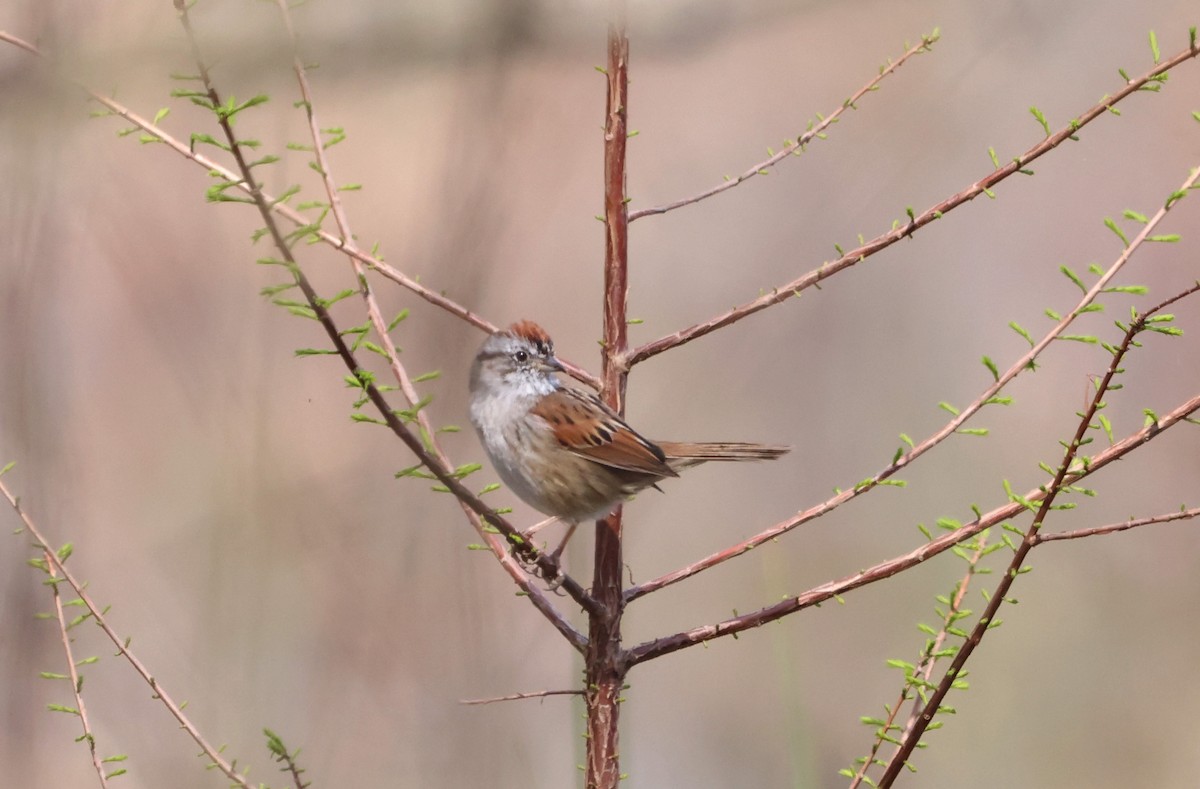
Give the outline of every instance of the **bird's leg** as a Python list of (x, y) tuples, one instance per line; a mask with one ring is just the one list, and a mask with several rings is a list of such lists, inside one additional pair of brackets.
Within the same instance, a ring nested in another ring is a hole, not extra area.
[(559, 520), (558, 516), (554, 516), (546, 519), (535, 524), (528, 529), (520, 533), (522, 537), (527, 541), (537, 532)]
[(563, 539), (554, 551), (550, 554), (550, 558), (557, 562), (560, 556), (566, 547), (569, 541), (573, 535), (579, 523), (573, 521), (570, 524)]
[(553, 563), (558, 573), (556, 577), (552, 579), (548, 579), (548, 585), (547, 590), (553, 592), (557, 591), (562, 584), (565, 577), (561, 571), (560, 557), (567, 544), (573, 535), (578, 525), (578, 522), (570, 522), (565, 536), (557, 547), (548, 557)]

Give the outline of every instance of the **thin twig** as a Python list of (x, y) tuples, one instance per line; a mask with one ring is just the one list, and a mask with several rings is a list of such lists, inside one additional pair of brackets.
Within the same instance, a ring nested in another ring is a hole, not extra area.
[(940, 36), (936, 31), (931, 34), (922, 36), (920, 43), (911, 47), (897, 60), (880, 69), (878, 74), (847, 99), (836, 109), (807, 130), (794, 141), (788, 143), (778, 152), (747, 170), (736, 178), (727, 180), (696, 195), (659, 206), (632, 211), (629, 215), (630, 223), (645, 216), (663, 214), (676, 209), (699, 202), (733, 188), (757, 175), (765, 175), (767, 170), (794, 153), (801, 151), (814, 139), (839, 120), (840, 116), (848, 109), (857, 109), (856, 102), (870, 92), (876, 90), (880, 82), (895, 71), (914, 55), (929, 51)]
[(547, 690), (512, 694), (504, 696), (478, 699), (468, 699), (460, 700), (460, 704), (467, 705), (483, 705), (500, 702), (565, 695), (580, 696), (584, 695), (584, 691), (575, 689), (576, 690)]
[[(928, 640), (912, 676), (908, 677), (882, 726), (878, 728), (870, 752), (856, 772), (848, 789), (857, 789), (865, 779), (885, 741), (890, 741), (892, 736), (890, 732), (900, 711), (913, 694), (917, 684), (914, 680), (920, 675), (923, 682), (928, 682), (942, 646), (948, 636), (950, 627), (959, 619), (958, 614), (978, 564), (985, 552), (987, 544), (987, 532), (980, 535), (976, 549), (967, 560), (968, 566), (964, 575), (956, 585), (954, 594), (944, 615), (941, 627), (934, 638)], [(911, 716), (905, 730), (913, 725)], [(913, 715), (916, 715), (914, 702)]]
[[(830, 581), (768, 607), (716, 623), (705, 625), (642, 643), (628, 651), (626, 657), (631, 664), (639, 663), (708, 641), (748, 630), (900, 573), (929, 559), (972, 537), (984, 529), (1006, 521), (1025, 511), (1026, 505), (1020, 501), (1014, 501), (980, 516), (976, 519), (911, 551), (835, 581)], [(1200, 410), (1200, 392), (1150, 424), (1091, 457), (1086, 467), (1079, 467), (1068, 474), (1064, 484), (1072, 485), (1125, 456)], [(1044, 488), (1029, 490), (1021, 499), (1025, 502), (1037, 503), (1046, 496)]]
[[(498, 331), (498, 327), (486, 319), (438, 292), (429, 288), (378, 258), (358, 248), (349, 249), (341, 237), (322, 229), (315, 229), (311, 235), (336, 249), (350, 255), (384, 277), (409, 290), (421, 298), (489, 334)], [(195, 164), (217, 174), (243, 192), (253, 197), (252, 187), (232, 170), (204, 155), (191, 150), (190, 146), (167, 132), (156, 124), (114, 100), (97, 92), (78, 80), (67, 79), (114, 114), (128, 121)], [(286, 219), (296, 227), (307, 227), (312, 224), (310, 219), (268, 193), (259, 189), (270, 211)], [(581, 382), (595, 389), (600, 388), (600, 379), (578, 365), (566, 360), (560, 359), (567, 373)], [(39, 57), (48, 57), (35, 46), (13, 35), (0, 30), (0, 39)]]
[(992, 187), (1017, 172), (1027, 172), (1027, 165), (1069, 139), (1075, 139), (1079, 130), (1123, 100), (1180, 64), (1200, 54), (1200, 48), (1189, 48), (1158, 64), (1141, 76), (1130, 81), (1113, 96), (1104, 98), (1082, 115), (1005, 165), (1000, 167), (960, 192), (940, 202), (918, 215), (912, 214), (908, 222), (862, 245), (784, 285), (772, 289), (753, 300), (707, 320), (645, 344), (632, 350), (621, 360), (629, 367), (679, 345), (684, 344), (790, 298), (907, 237), (956, 208), (982, 194), (989, 193)]
[[(1033, 369), (1033, 364), (1047, 347), (1065, 332), (1105, 290), (1116, 275), (1147, 240), (1178, 201), (1168, 200), (1144, 225), (1137, 235), (1132, 238), (1109, 268), (1083, 296), (1077, 305), (1058, 322), (1048, 333), (1017, 360), (976, 398), (951, 418), (943, 427), (897, 458), (880, 472), (818, 504), (747, 539), (679, 569), (626, 590), (626, 600), (630, 601), (661, 588), (678, 582), (749, 551), (833, 510), (851, 500), (875, 488), (958, 431), (968, 419), (994, 400), (1009, 383), (1026, 370)], [(1200, 168), (1194, 168), (1175, 194), (1187, 192), (1200, 182)], [(1174, 298), (1181, 298), (1191, 293), (1190, 289)]]
[[(302, 97), (312, 141), (315, 160), (341, 238), (339, 246), (346, 254), (353, 268), (369, 319), (384, 350), (393, 376), (410, 407), (416, 408), (420, 398), (394, 344), (361, 260), (352, 253), (358, 251), (325, 148), (316, 114), (312, 92), (302, 60), (287, 0), (277, 0), (293, 53), (293, 68)], [(578, 644), (582, 636), (554, 606), (543, 591), (536, 585), (508, 549), (506, 541), (493, 531), (484, 528), (483, 520), (461, 499), (460, 504), (469, 522), (504, 569), (536, 608), (552, 622), (559, 631)], [(441, 446), (435, 430), (424, 409), (417, 409), (416, 417), (423, 435), (427, 437), (429, 451), (446, 469), (455, 467)]]
[(1066, 487), (1067, 478), (1089, 431), (1096, 428), (1091, 421), (1104, 405), (1104, 397), (1110, 390), (1114, 378), (1122, 372), (1121, 363), (1134, 342), (1137, 335), (1146, 330), (1147, 320), (1166, 306), (1197, 290), (1193, 288), (1156, 306), (1130, 323), (1119, 346), (1115, 348), (1104, 376), (1096, 385), (1094, 394), (1079, 420), (1074, 436), (1066, 448), (1063, 457), (1051, 483), (1045, 487), (1033, 520), (1020, 544), (1016, 546), (1012, 560), (989, 597), (987, 605), (971, 632), (955, 655), (943, 677), (903, 737), (879, 782), (880, 789), (886, 789), (892, 785), (941, 707), (941, 703), (959, 678), (964, 666), (993, 624), (1000, 607), (1006, 600), (1012, 585), (1021, 573), (1028, 554), (1037, 544), (1037, 536), (1057, 497)]
[(59, 559), (44, 536), (20, 506), (18, 500), (0, 479), (0, 491), (8, 501), (34, 539), (36, 547), (46, 553), (49, 565), (63, 577), (86, 607), (96, 623), (117, 648), (118, 654), (124, 657), (154, 692), (152, 697), (161, 701), (171, 714), (210, 760), (227, 778), (243, 789), (255, 789), (245, 777), (237, 772), (231, 763), (225, 760), (219, 750), (210, 745), (188, 718), (183, 713), (181, 708), (129, 648), (127, 639), (122, 639), (108, 623), (102, 610), (88, 595), (83, 584), (70, 573)]
[[(101, 787), (108, 788), (108, 781), (103, 762), (97, 751), (95, 738), (89, 722), (85, 705), (81, 692), (82, 683), (73, 654), (69, 632), (70, 627), (66, 619), (57, 580), (59, 575), (49, 549), (44, 545), (40, 547), (45, 555), (46, 571), (52, 580), (49, 585), (52, 589), (56, 616), (76, 705), (75, 709), (83, 729), (83, 739), (87, 741), (93, 766), (98, 776)], [(10, 498), (14, 507), (18, 507), (18, 513), (21, 514), (17, 503)]]
[[(519, 532), (459, 481), (453, 471), (440, 462), (405, 424), (372, 380), (358, 376), (360, 366), (326, 307), (298, 265), (290, 245), (274, 220), (270, 207), (247, 162), (227, 116), (217, 112), (217, 120), (245, 185), (263, 220), (275, 246), (317, 320), (325, 331), (336, 352), (351, 373), (362, 385), (363, 391), (379, 412), (384, 424), (405, 443), (418, 459), (450, 492), (477, 512), (486, 522), (500, 531), (524, 561), (537, 567), (544, 577), (552, 579), (586, 611), (598, 610), (596, 602), (574, 578), (562, 573), (555, 559), (539, 551), (521, 537)], [(186, 0), (176, 0), (176, 7), (208, 98), (214, 111), (223, 105), (202, 56), (189, 19)], [(586, 646), (586, 639), (563, 620), (550, 617), (551, 623), (581, 652)]]
[(1093, 536), (1114, 533), (1149, 525), (1167, 523), (1194, 518), (1200, 515), (1200, 507), (1167, 514), (1130, 520), (1098, 527), (1088, 528), (1056, 533), (1044, 533), (1040, 532), (1036, 535), (1035, 544), (1057, 541), (1078, 539)]

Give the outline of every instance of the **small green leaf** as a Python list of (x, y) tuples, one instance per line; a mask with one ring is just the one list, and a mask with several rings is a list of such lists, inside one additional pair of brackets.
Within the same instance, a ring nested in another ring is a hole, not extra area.
[(1118, 226), (1115, 221), (1110, 218), (1104, 218), (1104, 225), (1120, 238), (1124, 246), (1128, 247), (1129, 243), (1128, 239)]
[(409, 309), (406, 308), (401, 310), (393, 320), (388, 324), (387, 331), (390, 333), (400, 323), (408, 317), (409, 313)]
[(1026, 330), (1016, 322), (1013, 321), (1009, 323), (1009, 327), (1011, 328), (1020, 335), (1030, 344), (1031, 348), (1035, 346), (1035, 343), (1028, 331)]
[(999, 382), (999, 376), (998, 367), (992, 359), (986, 355), (984, 355), (981, 361), (991, 373), (995, 381)]
[(468, 463), (457, 467), (451, 475), (452, 476), (459, 479), (464, 478), (469, 475), (482, 469), (482, 464), (478, 463)]
[(1035, 106), (1031, 106), (1030, 111), (1031, 113), (1042, 127), (1046, 136), (1051, 136), (1051, 129), (1043, 113)]

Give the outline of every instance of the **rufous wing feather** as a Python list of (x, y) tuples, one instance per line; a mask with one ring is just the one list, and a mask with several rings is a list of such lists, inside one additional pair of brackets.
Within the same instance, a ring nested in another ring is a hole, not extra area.
[(550, 426), (558, 443), (571, 452), (594, 462), (615, 468), (662, 477), (678, 476), (660, 448), (640, 435), (596, 397), (573, 389), (559, 389), (541, 399), (531, 412), (545, 420)]

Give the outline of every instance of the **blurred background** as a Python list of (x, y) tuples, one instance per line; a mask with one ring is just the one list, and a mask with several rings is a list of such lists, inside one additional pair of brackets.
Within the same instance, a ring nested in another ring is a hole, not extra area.
[[(453, 500), (391, 474), (413, 461), (385, 430), (349, 421), (352, 397), (335, 358), (294, 358), (293, 349), (324, 345), (317, 326), (267, 303), (258, 290), (281, 280), (249, 238), (259, 221), (245, 205), (206, 205), (207, 174), (162, 146), (138, 145), (31, 57), (0, 45), (0, 462), (19, 461), (5, 480), (53, 541), (77, 546), (71, 565), (157, 678), (255, 779), (283, 785), (263, 747), (264, 725), (299, 747), (313, 787), (580, 786), (582, 703), (564, 697), (466, 708), (461, 699), (576, 686), (582, 663), (475, 541)], [(1057, 129), (1152, 64), (1147, 31), (1155, 30), (1165, 57), (1182, 49), (1200, 16), (1191, 0), (964, 3), (949, 0), (822, 2), (633, 2), (628, 192), (636, 209), (688, 196), (745, 170), (839, 103), (934, 26), (944, 39), (898, 71), (801, 157), (705, 203), (633, 224), (631, 238), (631, 341), (641, 343), (701, 320), (800, 275), (903, 218), (963, 189), (990, 171), (989, 146), (1005, 161), (1042, 138), (1031, 104)], [(906, 433), (919, 441), (945, 423), (939, 400), (965, 406), (990, 380), (982, 354), (1006, 368), (1028, 347), (1006, 324), (1015, 320), (1039, 336), (1079, 298), (1058, 267), (1110, 266), (1121, 250), (1102, 218), (1155, 210), (1200, 161), (1200, 62), (1176, 69), (1161, 94), (1139, 93), (1021, 176), (821, 287), (638, 367), (630, 380), (628, 417), (653, 438), (782, 441), (797, 449), (775, 464), (699, 468), (626, 507), (628, 573), (642, 582), (753, 534), (880, 470)], [(603, 8), (598, 2), (356, 2), (310, 2), (294, 12), (323, 125), (345, 127), (349, 138), (330, 152), (338, 181), (365, 185), (345, 199), (360, 244), (499, 324), (529, 316), (551, 329), (561, 355), (598, 370), (602, 229)], [(971, 665), (971, 682), (904, 782), (929, 788), (1190, 786), (1200, 768), (1200, 685), (1194, 682), (1200, 534), (1187, 522), (1043, 547)], [(964, 565), (951, 555), (760, 630), (646, 663), (631, 674), (620, 744), (628, 787), (844, 787), (836, 771), (868, 751), (872, 731), (858, 717), (884, 715), (903, 679), (885, 660), (917, 658), (938, 594), (949, 594)], [(1022, 492), (1045, 481), (1037, 462), (1056, 463), (1105, 353), (1093, 346), (1060, 342), (1010, 388), (1014, 406), (988, 408), (971, 422), (990, 437), (956, 436), (901, 475), (909, 487), (879, 489), (769, 546), (633, 604), (623, 626), (629, 644), (754, 609), (909, 550), (923, 541), (915, 525), (1003, 504), (1003, 479)], [(37, 677), (65, 670), (56, 628), (33, 615), (51, 607), (25, 535), (0, 539), (0, 758), (8, 787), (82, 787), (96, 784), (74, 718), (45, 711), (47, 703), (72, 704), (68, 686)], [(164, 125), (178, 136), (216, 131), (205, 113), (167, 94), (192, 67), (170, 3), (88, 4), (11, 0), (0, 7), (0, 28), (58, 53), (62, 69), (148, 116), (170, 105)], [(276, 153), (307, 139), (282, 28), (273, 4), (204, 0), (192, 13), (224, 94), (273, 100), (239, 117), (239, 131)], [(122, 787), (224, 786), (110, 645), (90, 626), (75, 631), (78, 656), (100, 655), (84, 686), (101, 752), (130, 754)], [(1200, 432), (1184, 424), (1089, 481), (1101, 495), (1049, 520), (1052, 530), (1092, 526), (1199, 504)], [(424, 386), (436, 424), (466, 424), (466, 372), (482, 334), (382, 280), (384, 311), (413, 310), (395, 334), (410, 372), (443, 371)], [(1183, 340), (1151, 336), (1108, 406), (1118, 437), (1141, 427), (1143, 407), (1166, 411), (1198, 391), (1200, 301), (1177, 307)], [(1117, 282), (1150, 286), (1149, 297), (1112, 296), (1077, 329), (1115, 342), (1113, 321), (1196, 280), (1198, 205), (1187, 200), (1159, 230), (1185, 239), (1141, 250)], [(354, 284), (347, 263), (324, 247), (300, 247), (301, 261), (327, 296)], [(301, 153), (263, 171), (273, 192), (303, 182), (302, 200), (322, 197)], [(456, 463), (484, 460), (470, 428), (444, 440)], [(590, 539), (576, 539), (567, 558), (575, 574), (590, 579)], [(335, 313), (346, 328), (365, 319), (353, 298)], [(502, 490), (521, 524), (539, 517)]]

